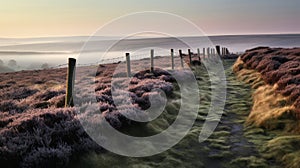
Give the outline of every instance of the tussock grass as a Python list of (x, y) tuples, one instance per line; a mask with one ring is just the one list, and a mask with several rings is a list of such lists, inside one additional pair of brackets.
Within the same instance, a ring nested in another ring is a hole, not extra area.
[(253, 69), (247, 69), (243, 61), (239, 58), (236, 62), (233, 67), (233, 72), (236, 72), (237, 78), (252, 86), (252, 89), (255, 89), (252, 94), (253, 100), (253, 106), (250, 114), (247, 119), (247, 124), (251, 125), (251, 124), (271, 130), (275, 129), (279, 129), (283, 131), (290, 132), (299, 132), (297, 125), (297, 121), (294, 115), (295, 108), (292, 102), (289, 101), (289, 97), (284, 96), (277, 91), (278, 85), (269, 85), (264, 82), (261, 73)]
[[(252, 94), (253, 100), (253, 104), (251, 112), (247, 119), (246, 123), (248, 126), (246, 133), (246, 137), (253, 139), (253, 142), (261, 147), (260, 151), (265, 159), (272, 160), (282, 163), (286, 167), (297, 168), (300, 164), (300, 135), (300, 123), (298, 114), (299, 112), (299, 102), (298, 101), (300, 93), (298, 88), (299, 84), (299, 72), (298, 68), (300, 64), (299, 49), (271, 49), (267, 47), (263, 47), (249, 50), (237, 60), (233, 67), (233, 71), (236, 75), (238, 79), (243, 81), (251, 85), (253, 90)], [(255, 158), (245, 158), (234, 161), (246, 166), (259, 161)], [(269, 134), (270, 139), (266, 137)], [(266, 167), (266, 165), (261, 165), (262, 167)]]

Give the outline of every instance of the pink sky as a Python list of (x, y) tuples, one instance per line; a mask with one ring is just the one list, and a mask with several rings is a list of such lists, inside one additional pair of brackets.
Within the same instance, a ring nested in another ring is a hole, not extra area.
[[(22, 1), (13, 0), (9, 1), (4, 1), (0, 2), (0, 23), (1, 27), (0, 32), (0, 37), (30, 37), (65, 36), (73, 36), (90, 35), (96, 31), (101, 26), (115, 18), (134, 12), (155, 10), (156, 11), (170, 12), (183, 17), (193, 22), (204, 31), (207, 35), (238, 34), (265, 34), (288, 33), (300, 33), (300, 24), (299, 20), (300, 12), (299, 8), (300, 4), (300, 0), (289, 0), (285, 1), (275, 0), (255, 0), (251, 1), (231, 0), (216, 0), (212, 1), (206, 0), (201, 1), (197, 0), (182, 1), (176, 0), (167, 0), (161, 1), (157, 0), (145, 1), (134, 0), (122, 1), (110, 1), (88, 0), (84, 1), (74, 0), (67, 0), (63, 1), (55, 0), (32, 0)], [(173, 29), (174, 25), (170, 25), (169, 29)], [(116, 35), (119, 30), (115, 30)]]

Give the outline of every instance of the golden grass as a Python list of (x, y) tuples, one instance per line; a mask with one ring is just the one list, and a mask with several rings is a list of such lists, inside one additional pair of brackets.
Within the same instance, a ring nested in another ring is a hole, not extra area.
[(245, 68), (244, 62), (239, 58), (236, 62), (233, 67), (233, 71), (236, 75), (238, 79), (243, 81), (246, 83), (251, 85), (254, 90), (252, 94), (253, 100), (253, 106), (250, 114), (247, 119), (246, 124), (250, 125), (252, 124), (258, 127), (262, 127), (271, 130), (277, 129), (286, 131), (287, 132), (295, 132), (300, 133), (299, 127), (299, 123), (296, 119), (293, 113), (294, 113), (295, 108), (289, 100), (289, 98), (281, 95), (280, 93), (276, 92), (277, 86), (276, 84), (272, 86), (265, 84), (260, 73), (255, 70)]
[(243, 61), (239, 58), (236, 62), (233, 67), (233, 71), (236, 75), (238, 79), (246, 83), (251, 85), (253, 90), (252, 96), (253, 100), (253, 105), (250, 114), (247, 118), (246, 123), (249, 126), (253, 126), (263, 128), (276, 136), (270, 140), (265, 142), (261, 149), (262, 156), (266, 159), (274, 159), (278, 162), (282, 163), (284, 167), (293, 168), (298, 168), (300, 163), (300, 146), (300, 123), (298, 118), (295, 114), (296, 109), (293, 102), (289, 101), (289, 97), (284, 96), (275, 90), (279, 89), (277, 84), (271, 85), (266, 84), (263, 80), (261, 75), (258, 71), (251, 69), (247, 69)]

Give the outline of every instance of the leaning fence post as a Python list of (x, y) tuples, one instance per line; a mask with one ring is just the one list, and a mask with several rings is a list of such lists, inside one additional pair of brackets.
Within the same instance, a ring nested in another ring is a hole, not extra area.
[(171, 49), (171, 62), (172, 70), (174, 70), (174, 51), (175, 50)]
[(181, 62), (181, 67), (184, 68), (183, 59), (182, 50), (179, 50), (179, 54)]
[(192, 54), (190, 49), (188, 49), (188, 52), (190, 65), (192, 65)]
[(151, 49), (150, 55), (150, 59), (151, 60), (150, 63), (151, 61), (150, 70), (152, 73), (154, 70), (154, 49)]
[(74, 84), (75, 72), (76, 63), (76, 59), (72, 58), (69, 58), (68, 63), (67, 77), (66, 92), (65, 103), (65, 107), (70, 107), (74, 106), (73, 97)]
[(126, 53), (126, 57), (127, 69), (127, 77), (131, 77), (131, 73), (130, 60), (130, 54), (128, 53)]

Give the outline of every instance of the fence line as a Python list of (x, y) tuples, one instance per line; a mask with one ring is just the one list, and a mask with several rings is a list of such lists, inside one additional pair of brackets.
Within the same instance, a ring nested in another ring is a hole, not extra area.
[[(183, 59), (184, 55), (188, 55), (189, 57), (190, 62), (191, 64), (191, 60), (190, 58), (196, 55), (199, 56), (199, 62), (201, 58), (201, 55), (203, 59), (209, 58), (214, 55), (218, 55), (222, 57), (222, 58), (225, 57), (230, 54), (229, 50), (225, 47), (221, 47), (218, 45), (214, 48), (206, 47), (208, 48), (203, 48), (202, 53), (201, 52), (201, 51), (198, 47), (195, 52), (192, 52), (189, 48), (187, 54), (183, 54), (182, 50), (176, 51), (173, 49), (171, 49), (171, 54), (161, 55), (162, 57), (167, 56), (173, 55), (172, 62), (172, 69), (174, 66), (174, 61), (173, 63), (175, 57), (178, 57), (182, 59), (181, 67), (184, 67), (183, 63)], [(122, 62), (126, 61), (126, 58), (123, 56), (119, 56), (121, 57), (105, 58), (99, 60), (99, 61), (91, 63), (79, 64), (76, 65), (80, 67), (83, 66), (90, 66), (104, 64), (115, 63)], [(144, 54), (136, 54), (134, 55), (130, 55), (130, 59), (133, 60), (137, 60), (147, 58), (149, 58), (150, 57)], [(63, 68), (67, 67), (68, 63), (64, 63), (66, 64), (61, 64), (49, 67), (49, 68), (46, 69), (52, 69)], [(158, 54), (156, 57), (153, 52), (153, 58), (158, 57)]]
[[(69, 58), (68, 64), (61, 64), (53, 67), (61, 67), (67, 65), (68, 65), (67, 72), (66, 90), (65, 103), (65, 107), (74, 106), (73, 97), (74, 85), (75, 75), (76, 63), (76, 59), (72, 58)], [(226, 48), (222, 47), (222, 49), (220, 52), (220, 46), (216, 46), (216, 49), (212, 48), (207, 48), (207, 57), (205, 58), (205, 48), (203, 48), (203, 59), (210, 59), (213, 56), (225, 56), (222, 54), (229, 54), (229, 50)], [(201, 63), (201, 55), (199, 47), (196, 54), (189, 49), (188, 48), (188, 53), (187, 55), (189, 59), (190, 66), (192, 66), (192, 61), (193, 63), (192, 57), (198, 57), (199, 61), (199, 66)], [(132, 76), (131, 71), (131, 58), (130, 53), (125, 53), (126, 63), (127, 77), (131, 77)], [(154, 49), (150, 49), (150, 71), (153, 72), (154, 70)], [(106, 61), (106, 62), (111, 61), (111, 63), (115, 63), (116, 61), (120, 61), (124, 60), (124, 57), (115, 57), (113, 58), (100, 60), (102, 63)], [(181, 68), (184, 68), (184, 55), (180, 49), (178, 54), (181, 64)], [(174, 51), (175, 50), (171, 49), (171, 64), (173, 70), (174, 68)], [(137, 59), (146, 58), (148, 57), (143, 54), (139, 54), (141, 55), (135, 55), (133, 58)], [(98, 62), (90, 64), (78, 64), (77, 66), (99, 65), (99, 60)], [(221, 53), (222, 55), (219, 54)]]

